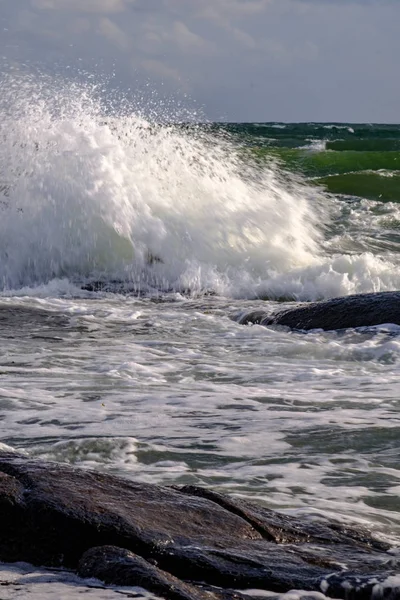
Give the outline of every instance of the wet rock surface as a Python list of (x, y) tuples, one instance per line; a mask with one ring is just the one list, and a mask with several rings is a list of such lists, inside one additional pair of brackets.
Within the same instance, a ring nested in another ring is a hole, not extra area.
[(388, 598), (400, 598), (396, 575), (400, 572), (388, 551), (389, 546), (373, 537), (363, 529), (353, 529), (330, 522), (299, 520), (251, 503), (193, 486), (171, 488), (135, 482), (105, 474), (75, 469), (65, 465), (34, 461), (13, 453), (0, 451), (0, 560), (5, 562), (26, 561), (37, 565), (67, 567), (86, 577), (96, 577), (108, 583), (120, 585), (137, 585), (171, 600), (189, 599), (242, 598), (247, 589), (259, 589), (282, 593), (294, 589), (323, 593), (334, 598), (367, 599), (378, 593)]
[(188, 584), (160, 569), (143, 558), (125, 549), (113, 546), (102, 546), (100, 547), (92, 548), (85, 552), (78, 565), (78, 572), (83, 577), (95, 577), (107, 583), (114, 583), (117, 579), (119, 585), (138, 586), (151, 591), (162, 597), (167, 597), (172, 600), (215, 600), (217, 595), (204, 591), (199, 587)]
[(316, 329), (330, 330), (372, 326), (390, 323), (400, 325), (400, 291), (360, 294), (332, 299), (332, 300), (302, 304), (271, 314), (261, 310), (251, 311), (241, 316), (238, 321), (243, 324), (280, 325), (289, 327), (293, 329), (305, 330)]

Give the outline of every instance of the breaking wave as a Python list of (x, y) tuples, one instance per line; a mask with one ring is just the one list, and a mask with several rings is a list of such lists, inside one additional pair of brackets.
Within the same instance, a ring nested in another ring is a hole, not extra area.
[[(222, 294), (252, 297), (256, 295), (312, 297), (398, 286), (396, 266), (374, 257), (328, 257), (324, 250), (324, 223), (329, 220), (328, 198), (295, 176), (281, 170), (271, 161), (261, 167), (252, 161), (231, 136), (218, 134), (211, 128), (168, 124), (168, 114), (146, 119), (138, 106), (124, 102), (124, 110), (114, 109), (100, 98), (95, 85), (72, 84), (56, 78), (4, 76), (0, 83), (0, 279), (3, 290), (43, 285), (61, 277), (75, 283), (125, 281), (134, 289), (182, 290), (194, 292), (209, 290)], [(371, 269), (376, 271), (376, 279), (371, 281)]]

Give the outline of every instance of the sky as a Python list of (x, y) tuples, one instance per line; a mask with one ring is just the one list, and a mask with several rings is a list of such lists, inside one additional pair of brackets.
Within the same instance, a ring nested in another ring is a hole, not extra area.
[(400, 122), (400, 0), (0, 0), (0, 72), (41, 69), (52, 74), (74, 78), (78, 69), (95, 78), (114, 74), (109, 86), (125, 90), (151, 89), (158, 98), (174, 98), (206, 119), (216, 121), (294, 121)]

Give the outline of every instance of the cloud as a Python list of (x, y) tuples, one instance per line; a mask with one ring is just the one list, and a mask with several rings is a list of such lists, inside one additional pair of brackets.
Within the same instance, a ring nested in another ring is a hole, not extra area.
[(156, 89), (189, 90), (211, 119), (222, 117), (237, 120), (399, 120), (400, 81), (398, 75), (400, 4), (399, 0), (14, 0), (1, 3), (0, 27), (6, 28), (0, 37), (0, 53), (9, 61), (42, 64), (50, 71), (79, 63), (79, 68), (89, 70), (97, 68), (114, 71), (122, 86), (130, 87), (133, 80), (149, 82)]
[(158, 76), (163, 80), (173, 80), (181, 85), (182, 83), (182, 79), (180, 74), (178, 70), (170, 67), (161, 61), (154, 59), (146, 59), (141, 62), (140, 66), (144, 68), (145, 70)]
[(126, 33), (111, 20), (106, 17), (104, 17), (99, 20), (99, 24), (98, 29), (101, 35), (102, 35), (110, 41), (116, 46), (122, 50), (129, 50), (131, 47), (131, 40), (128, 34)]
[(192, 32), (186, 24), (181, 21), (175, 21), (172, 26), (172, 32), (169, 39), (178, 45), (182, 51), (192, 51), (204, 53), (204, 52), (208, 53), (214, 44), (206, 40), (198, 34)]
[(71, 12), (84, 12), (97, 14), (102, 13), (109, 13), (120, 12), (126, 9), (128, 5), (134, 2), (136, 0), (32, 0), (32, 6), (40, 10), (59, 10)]
[(273, 0), (216, 0), (215, 2), (211, 0), (205, 0), (194, 9), (197, 16), (218, 21), (222, 19), (226, 20), (235, 19), (239, 17), (258, 15), (266, 11), (266, 10)]

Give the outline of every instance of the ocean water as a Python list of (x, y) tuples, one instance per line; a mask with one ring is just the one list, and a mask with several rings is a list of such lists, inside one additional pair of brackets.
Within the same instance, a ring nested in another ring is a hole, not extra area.
[[(297, 332), (282, 328), (238, 325), (237, 316), (251, 308), (271, 310), (297, 300), (308, 301), (356, 293), (400, 289), (400, 126), (365, 124), (182, 124), (168, 122), (167, 114), (149, 120), (135, 104), (112, 105), (99, 98), (94, 87), (66, 84), (59, 80), (4, 77), (0, 84), (0, 325), (1, 346), (0, 443), (32, 456), (101, 470), (152, 483), (197, 484), (258, 501), (271, 508), (305, 517), (318, 515), (363, 524), (397, 543), (400, 533), (400, 327), (387, 323), (375, 328), (329, 332)], [(27, 575), (29, 568), (2, 567), (1, 576), (16, 586), (28, 577), (33, 595), (45, 593), (40, 586), (55, 581), (55, 575)], [(90, 590), (71, 576), (65, 598)], [(107, 588), (104, 597), (114, 597), (117, 592)]]

